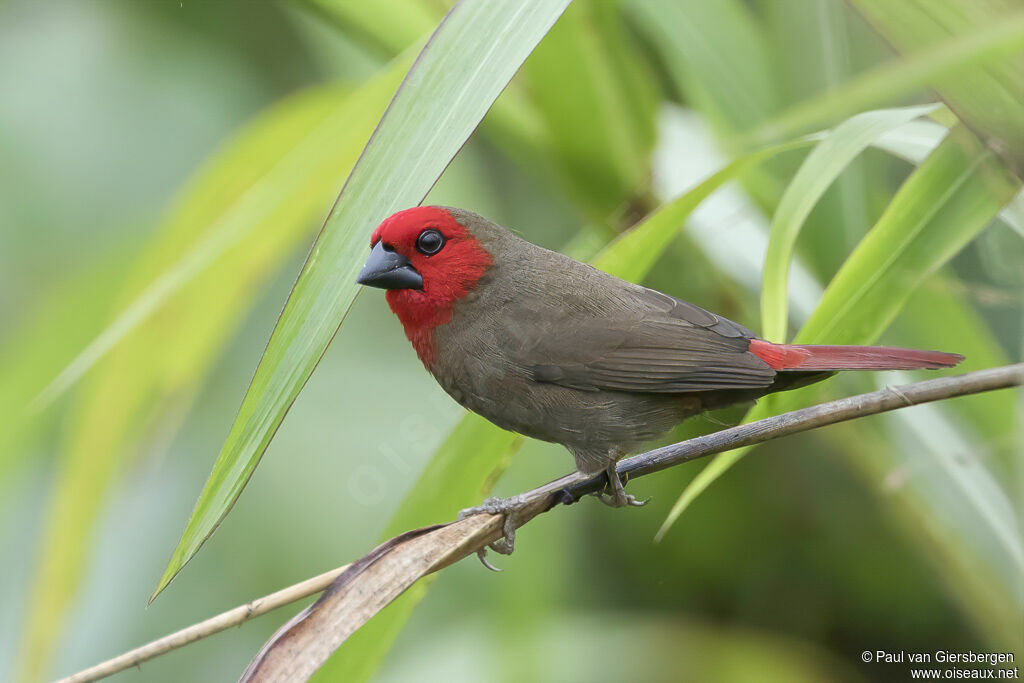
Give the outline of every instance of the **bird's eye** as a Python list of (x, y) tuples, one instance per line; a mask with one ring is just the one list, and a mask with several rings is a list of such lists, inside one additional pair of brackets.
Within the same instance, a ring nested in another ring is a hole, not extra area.
[(426, 229), (418, 235), (416, 242), (416, 247), (418, 251), (426, 255), (431, 255), (435, 254), (441, 250), (445, 243), (445, 238), (441, 232), (435, 229)]

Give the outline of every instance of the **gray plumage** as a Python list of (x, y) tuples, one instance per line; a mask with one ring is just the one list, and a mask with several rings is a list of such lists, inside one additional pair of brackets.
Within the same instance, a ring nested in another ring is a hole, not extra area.
[(436, 347), (445, 351), (428, 367), (441, 385), (459, 403), (504, 428), (546, 441), (564, 444), (572, 453), (581, 472), (596, 473), (641, 443), (656, 438), (687, 417), (707, 409), (764, 395), (776, 381), (776, 372), (748, 349), (753, 333), (739, 325), (686, 302), (612, 276), (560, 254), (538, 247), (473, 213), (458, 209), (448, 209), (496, 259), (475, 287), (455, 308), (450, 322), (433, 331)]

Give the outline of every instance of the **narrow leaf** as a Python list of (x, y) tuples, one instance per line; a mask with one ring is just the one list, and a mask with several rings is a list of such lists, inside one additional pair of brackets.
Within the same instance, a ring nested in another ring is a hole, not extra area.
[[(479, 503), (488, 493), (509, 462), (522, 440), (521, 436), (498, 428), (478, 415), (467, 413), (441, 445), (392, 518), (381, 536), (382, 542), (407, 530), (453, 519), (459, 510)], [(362, 628), (352, 634), (316, 675), (316, 680), (331, 681), (366, 681), (372, 676), (415, 607), (426, 594), (433, 577), (426, 577), (413, 585)]]
[[(930, 460), (949, 453), (968, 454), (992, 468), (989, 477), (1005, 483), (1013, 467), (1008, 464), (1020, 451), (1012, 398), (1003, 392), (985, 397), (966, 397), (937, 406), (899, 412), (890, 420), (868, 421), (855, 428), (834, 428), (820, 434), (864, 479), (886, 487), (886, 506), (899, 521), (905, 541), (925, 558), (975, 623), (984, 624), (984, 633), (995, 643), (1012, 633), (1011, 643), (1020, 638), (1014, 606), (1005, 601), (1019, 573), (985, 522), (961, 496), (950, 496), (952, 482), (930, 476), (939, 470)], [(987, 330), (987, 321), (966, 313), (956, 298), (980, 294), (969, 284), (932, 276), (918, 289), (886, 336), (886, 342), (899, 346), (955, 350), (968, 356), (958, 371), (994, 367), (1008, 362)], [(704, 218), (705, 226), (691, 225), (687, 233), (696, 237), (694, 246), (721, 270), (732, 274), (753, 293), (759, 292), (760, 279), (746, 276), (743, 263), (755, 269), (763, 262), (767, 244), (767, 224), (761, 225), (754, 211), (749, 219), (741, 221)], [(670, 179), (689, 166), (708, 168), (715, 158), (700, 163), (686, 157), (691, 149), (698, 160), (705, 156), (700, 146), (701, 132), (688, 117), (668, 118), (656, 172)], [(930, 119), (916, 119), (879, 139), (878, 146), (916, 165), (926, 159), (950, 129)], [(795, 261), (790, 281), (792, 316), (802, 324), (814, 311), (825, 289)], [(911, 434), (910, 423), (926, 418), (940, 420), (945, 438), (956, 437), (945, 445), (921, 439), (916, 423)], [(875, 381), (899, 382), (887, 377), (857, 375), (820, 385), (824, 391), (804, 400), (818, 402), (823, 392), (835, 393), (836, 387)], [(736, 191), (716, 198), (720, 216), (741, 215), (742, 197)], [(836, 222), (818, 222), (830, 235), (817, 238), (833, 239)], [(747, 237), (736, 241), (735, 232), (742, 226)], [(881, 169), (884, 159), (876, 155), (872, 163)], [(803, 258), (820, 255), (818, 251), (802, 253)], [(719, 244), (727, 239), (732, 248), (722, 249)]]
[(616, 3), (577, 3), (564, 14), (524, 67), (524, 75), (533, 99), (549, 130), (549, 144), (554, 149), (570, 190), (597, 220), (603, 220), (643, 185), (647, 178), (648, 158), (654, 142), (655, 90), (652, 77), (634, 52), (623, 49), (624, 37)]
[(807, 218), (821, 197), (848, 165), (883, 134), (903, 124), (936, 109), (936, 104), (924, 106), (866, 112), (850, 118), (838, 126), (810, 153), (782, 196), (772, 221), (764, 268), (761, 295), (762, 321), (762, 337), (779, 342), (786, 341), (788, 314), (788, 287), (789, 269), (798, 236)]
[(340, 2), (329, 0), (303, 0), (303, 4), (343, 29), (342, 34), (371, 44), (386, 52), (389, 57), (396, 55), (421, 36), (430, 32), (441, 17), (440, 8), (422, 0), (375, 0), (371, 2)]
[(79, 272), (68, 273), (65, 279), (54, 283), (27, 302), (31, 312), (21, 319), (9, 321), (9, 328), (0, 343), (0, 400), (0, 481), (8, 480), (13, 469), (24, 464), (33, 450), (26, 445), (38, 431), (46, 414), (28, 410), (28, 404), (54, 376), (57, 369), (65, 366), (74, 356), (102, 327), (110, 307), (121, 286), (120, 265), (129, 254), (117, 253)]
[(749, 129), (775, 112), (779, 107), (777, 79), (771, 67), (773, 60), (761, 25), (747, 4), (738, 0), (693, 0), (683, 3), (676, 0), (630, 0), (626, 6), (655, 46), (661, 51), (670, 75), (695, 108), (705, 114), (715, 127), (726, 134)]
[(744, 145), (758, 146), (784, 139), (836, 122), (854, 113), (896, 100), (924, 87), (948, 73), (1005, 59), (1024, 48), (1024, 13), (1017, 13), (998, 23), (962, 33), (883, 65), (854, 78), (818, 97), (801, 103), (760, 125), (745, 138)]
[[(920, 282), (950, 259), (980, 231), (1015, 194), (1020, 184), (1011, 179), (991, 153), (985, 150), (963, 129), (958, 127), (908, 179), (877, 223), (847, 260), (828, 287), (819, 306), (794, 340), (798, 343), (870, 344), (888, 327)], [(746, 453), (745, 449), (720, 454), (685, 488), (657, 534), (662, 537), (686, 508), (702, 492)], [(761, 401), (747, 416), (750, 421), (791, 408), (802, 393), (792, 392)]]
[[(109, 310), (118, 311), (110, 324), (85, 347), (90, 359), (61, 438), (55, 481), (42, 534), (29, 620), (24, 634), (22, 670), (37, 673), (48, 659), (67, 609), (77, 590), (90, 555), (90, 544), (108, 492), (116, 485), (138, 442), (151, 430), (170, 431), (190, 403), (204, 375), (251, 306), (253, 295), (306, 238), (353, 164), (406, 68), (400, 63), (354, 91), (328, 85), (299, 93), (268, 109), (240, 131), (205, 163), (180, 193), (167, 217), (133, 263), (107, 272), (120, 274), (117, 293), (98, 300)], [(53, 324), (85, 310), (77, 296), (64, 303), (73, 306), (40, 331), (55, 336)], [(61, 355), (47, 369), (76, 366)], [(81, 291), (98, 294), (97, 281)]]
[(594, 266), (621, 278), (635, 282), (643, 280), (681, 229), (690, 213), (706, 199), (725, 184), (740, 177), (745, 172), (768, 160), (786, 152), (808, 147), (813, 144), (814, 139), (810, 137), (765, 148), (737, 158), (696, 186), (658, 209), (633, 228), (619, 237), (598, 254), (592, 262)]
[[(948, 104), (951, 110), (1019, 177), (1024, 177), (1024, 136), (1021, 131), (1024, 114), (1024, 54), (1018, 52), (1003, 59), (987, 61), (970, 70), (954, 70), (935, 75), (930, 83)], [(1021, 27), (1024, 16), (1019, 4), (998, 0), (908, 0), (894, 4), (885, 0), (853, 0), (852, 4), (891, 45), (904, 54), (914, 53), (948, 41), (952, 33), (962, 33), (970, 28), (995, 27), (1007, 24)]]
[(153, 595), (158, 594), (212, 533), (236, 501), (275, 432), (335, 334), (358, 290), (355, 281), (371, 229), (391, 212), (419, 203), (467, 139), (524, 60), (565, 8), (568, 0), (540, 0), (530, 3), (464, 0), (448, 15), (421, 54), (398, 92), (342, 191), (290, 295), (223, 448), (169, 564)]

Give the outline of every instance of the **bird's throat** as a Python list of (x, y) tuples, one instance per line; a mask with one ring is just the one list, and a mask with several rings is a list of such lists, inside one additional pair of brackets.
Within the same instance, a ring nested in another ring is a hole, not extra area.
[(437, 327), (450, 322), (452, 313), (452, 301), (436, 301), (422, 291), (404, 289), (386, 291), (386, 298), (389, 306), (402, 324), (406, 334), (421, 361), (428, 369), (437, 361), (437, 351), (434, 341), (434, 332)]
[(435, 363), (438, 355), (433, 336), (436, 328), (451, 321), (455, 307), (465, 305), (467, 296), (476, 289), (484, 274), (492, 264), (491, 255), (474, 239), (470, 238), (463, 228), (463, 233), (453, 233), (444, 251), (434, 258), (418, 264), (418, 269), (423, 277), (424, 289), (395, 289), (386, 291), (386, 298), (390, 307), (402, 324), (408, 337), (421, 361), (429, 370)]

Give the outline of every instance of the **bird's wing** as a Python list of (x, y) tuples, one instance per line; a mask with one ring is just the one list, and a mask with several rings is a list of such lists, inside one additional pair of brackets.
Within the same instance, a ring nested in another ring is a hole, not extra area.
[(753, 333), (739, 325), (691, 304), (650, 289), (635, 287), (600, 304), (609, 310), (575, 308), (564, 312), (557, 328), (549, 331), (527, 351), (526, 363), (535, 381), (556, 384), (584, 391), (610, 390), (645, 393), (678, 393), (715, 390), (760, 388), (771, 384), (775, 376), (774, 370), (747, 349)]

